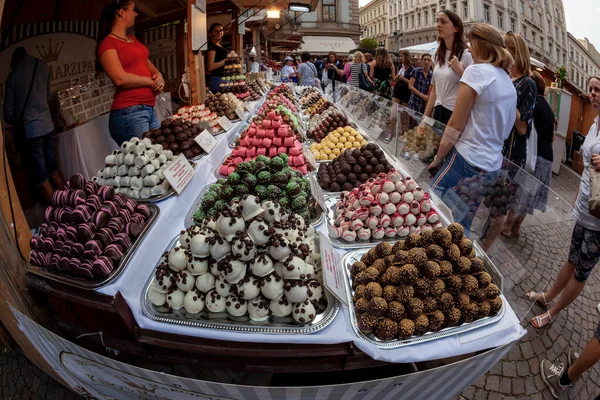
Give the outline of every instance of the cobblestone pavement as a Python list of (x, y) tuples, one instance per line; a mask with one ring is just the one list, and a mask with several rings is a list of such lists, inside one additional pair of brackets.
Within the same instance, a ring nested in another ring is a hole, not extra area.
[[(539, 375), (539, 363), (544, 358), (566, 362), (565, 352), (570, 346), (579, 351), (583, 349), (591, 337), (600, 317), (596, 311), (596, 305), (600, 300), (600, 279), (597, 270), (593, 273), (579, 298), (566, 310), (555, 318), (555, 322), (540, 330), (535, 330), (527, 321), (544, 310), (535, 305), (530, 313), (531, 305), (523, 300), (523, 294), (530, 289), (540, 291), (549, 285), (566, 257), (572, 228), (566, 210), (575, 198), (579, 182), (579, 177), (563, 167), (559, 176), (554, 176), (551, 187), (565, 202), (550, 195), (551, 210), (545, 215), (538, 215), (527, 220), (518, 239), (500, 239), (493, 248), (489, 255), (505, 277), (504, 292), (528, 334), (510, 351), (505, 359), (500, 362), (459, 396), (457, 400), (472, 399), (552, 399), (551, 395)], [(79, 398), (74, 393), (58, 384), (29, 362), (21, 353), (8, 350), (0, 345), (0, 399), (51, 399), (70, 400)], [(600, 394), (600, 365), (597, 365), (583, 376), (562, 398), (588, 400)], [(426, 178), (422, 170), (412, 172), (421, 179)], [(549, 216), (559, 222), (549, 223)]]

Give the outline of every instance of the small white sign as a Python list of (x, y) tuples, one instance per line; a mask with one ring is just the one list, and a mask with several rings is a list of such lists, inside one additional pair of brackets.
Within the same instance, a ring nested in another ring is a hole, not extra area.
[(253, 112), (256, 107), (257, 102), (256, 101), (252, 101), (250, 102), (246, 102), (245, 105), (246, 110), (250, 112)]
[(164, 176), (176, 192), (179, 194), (183, 191), (186, 186), (190, 181), (196, 172), (187, 159), (183, 154), (181, 154), (172, 161), (164, 172)]
[(454, 190), (450, 189), (446, 191), (443, 197), (443, 201), (448, 207), (451, 210), (453, 219), (456, 222), (461, 223), (466, 215), (470, 212), (470, 208), (458, 195)]
[(375, 125), (371, 130), (373, 137), (374, 140), (377, 140), (379, 136), (380, 136), (383, 131), (382, 128), (377, 125)]
[(317, 168), (316, 163), (316, 161), (314, 155), (310, 149), (306, 147), (303, 147), (303, 153), (306, 159), (312, 167), (316, 169)]
[(531, 195), (535, 196), (543, 185), (543, 183), (535, 178), (535, 177), (528, 173), (523, 169), (519, 169), (516, 174), (514, 178), (514, 182), (524, 190)]
[(217, 123), (226, 131), (229, 131), (232, 127), (233, 126), (231, 122), (226, 116), (223, 116), (217, 119)]
[(194, 138), (195, 141), (207, 154), (211, 152), (216, 145), (217, 141), (214, 137), (209, 131), (205, 129), (202, 133)]
[(346, 296), (346, 291), (345, 284), (346, 280), (341, 262), (340, 256), (331, 244), (328, 237), (321, 233), (319, 233), (320, 239), (320, 249), (324, 286), (328, 290), (340, 301), (348, 307), (348, 302)]
[(311, 188), (311, 193), (313, 197), (321, 207), (323, 211), (323, 212), (327, 212), (327, 207), (325, 202), (323, 189), (321, 187), (317, 181), (314, 174), (313, 174), (309, 176), (309, 180)]
[(235, 109), (235, 112), (239, 119), (243, 121), (245, 118), (245, 114), (243, 108), (239, 107)]

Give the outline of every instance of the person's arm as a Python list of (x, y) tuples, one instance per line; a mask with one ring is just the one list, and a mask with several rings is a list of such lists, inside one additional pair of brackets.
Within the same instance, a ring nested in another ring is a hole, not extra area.
[(521, 118), (521, 114), (519, 109), (517, 107), (516, 114), (515, 127), (520, 136), (526, 135), (528, 129), (528, 125), (527, 121), (522, 121)]
[(150, 77), (146, 77), (126, 72), (123, 68), (118, 56), (117, 51), (113, 49), (109, 49), (100, 54), (100, 61), (105, 71), (116, 87), (126, 89), (130, 89), (144, 87), (153, 87), (155, 81)]
[(14, 124), (16, 119), (15, 102), (16, 97), (15, 96), (14, 82), (10, 75), (6, 83), (4, 105), (4, 117), (7, 123)]
[(392, 81), (395, 79), (396, 75), (395, 67), (394, 64), (392, 64), (391, 69), (391, 77)]
[(164, 80), (163, 76), (159, 70), (154, 66), (150, 60), (147, 61), (147, 66), (152, 75), (152, 78), (154, 81), (153, 87), (152, 87), (154, 91), (158, 92), (162, 92), (164, 88)]
[(374, 67), (373, 63), (370, 63), (369, 65), (370, 73), (369, 71), (369, 76), (373, 81), (374, 77)]
[(461, 83), (459, 89), (457, 97), (455, 109), (448, 123), (444, 133), (437, 153), (433, 161), (430, 165), (429, 169), (439, 167), (450, 152), (464, 129), (476, 98), (477, 92), (465, 83)]
[(336, 63), (332, 64), (333, 67), (335, 71), (338, 75), (339, 76), (341, 77), (345, 75), (344, 71), (343, 70), (338, 68), (335, 64)]
[(425, 109), (424, 116), (431, 117), (432, 117), (433, 110), (435, 106), (435, 103), (437, 99), (437, 97), (435, 89), (435, 83), (430, 84), (430, 92), (429, 99), (427, 102), (426, 108)]
[(225, 59), (221, 61), (217, 62), (215, 62), (216, 52), (215, 50), (208, 50), (206, 54), (206, 68), (208, 72), (211, 72), (220, 68), (224, 66), (226, 61)]
[(411, 76), (411, 78), (409, 82), (409, 88), (412, 93), (421, 98), (426, 102), (428, 102), (428, 97), (427, 95), (422, 93), (416, 88), (415, 88), (414, 84), (416, 80), (414, 76)]

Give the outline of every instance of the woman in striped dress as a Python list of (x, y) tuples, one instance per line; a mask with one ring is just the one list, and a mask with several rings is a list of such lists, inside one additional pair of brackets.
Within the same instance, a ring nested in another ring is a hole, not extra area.
[(372, 82), (368, 74), (369, 68), (365, 63), (365, 59), (363, 53), (358, 51), (353, 54), (353, 61), (350, 66), (350, 77), (349, 81), (350, 85), (358, 88), (360, 81), (360, 74), (362, 74), (366, 81), (373, 83)]

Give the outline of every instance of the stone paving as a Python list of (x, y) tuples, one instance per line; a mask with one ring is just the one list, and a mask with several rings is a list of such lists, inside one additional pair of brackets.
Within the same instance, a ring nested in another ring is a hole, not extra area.
[[(554, 177), (551, 187), (565, 202), (551, 197), (550, 203), (554, 209), (547, 214), (559, 222), (549, 222), (547, 216), (539, 215), (527, 220), (518, 239), (499, 239), (488, 254), (504, 275), (504, 292), (527, 331), (527, 335), (510, 351), (506, 357), (459, 396), (456, 400), (475, 399), (549, 399), (553, 398), (539, 375), (539, 362), (545, 358), (555, 361), (560, 360), (566, 363), (566, 351), (570, 346), (579, 351), (583, 350), (600, 319), (595, 307), (600, 300), (600, 279), (597, 270), (593, 273), (579, 298), (566, 310), (556, 317), (554, 322), (541, 330), (535, 330), (528, 322), (534, 315), (544, 312), (539, 306), (532, 306), (523, 299), (523, 294), (530, 289), (540, 291), (550, 284), (567, 255), (572, 226), (564, 209), (574, 201), (577, 192), (579, 177), (563, 167), (560, 176)], [(77, 395), (54, 381), (33, 365), (19, 352), (8, 350), (0, 345), (0, 399), (56, 399), (65, 400), (78, 399)], [(560, 398), (569, 399), (591, 400), (600, 394), (600, 364), (589, 371)]]

